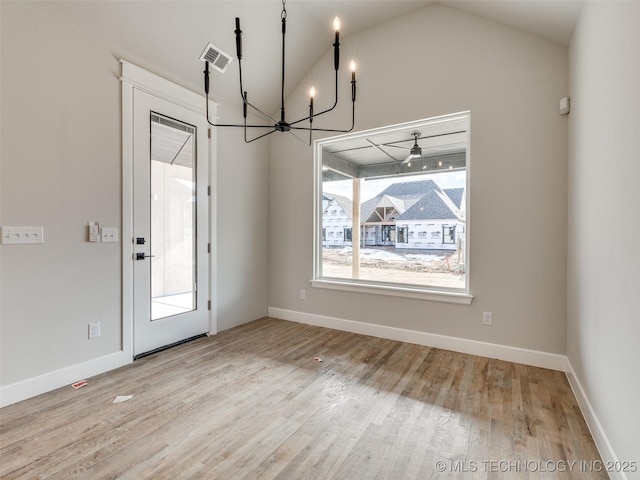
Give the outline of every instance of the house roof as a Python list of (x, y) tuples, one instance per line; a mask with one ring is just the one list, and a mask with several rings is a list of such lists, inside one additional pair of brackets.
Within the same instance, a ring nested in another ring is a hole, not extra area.
[(400, 182), (392, 184), (379, 194), (378, 197), (385, 195), (402, 198), (403, 197), (420, 196), (424, 195), (424, 192), (435, 188), (439, 189), (438, 185), (432, 180), (421, 180), (423, 181), (405, 182)]
[[(368, 221), (376, 208), (394, 208), (398, 213), (394, 220), (417, 220), (456, 219), (464, 221), (464, 215), (461, 211), (464, 188), (454, 188), (443, 190), (432, 180), (409, 182), (398, 182), (389, 186), (373, 198), (363, 203), (361, 209), (361, 217), (363, 221)], [(352, 200), (346, 197), (329, 193), (324, 193), (323, 198), (329, 200), (335, 200), (351, 219), (352, 217)]]
[(425, 192), (435, 188), (439, 189), (436, 183), (431, 180), (422, 180), (424, 181), (404, 182), (394, 183), (381, 192), (373, 198), (363, 203), (361, 209), (361, 218), (368, 219), (378, 206), (384, 206), (381, 203), (385, 197), (391, 197), (395, 199), (395, 204), (404, 206), (402, 209), (396, 208), (400, 214), (407, 210), (417, 201), (424, 196)]
[(409, 220), (424, 220), (428, 219), (432, 220), (443, 219), (457, 219), (457, 216), (447, 204), (440, 189), (431, 189), (419, 200), (412, 207), (396, 218), (396, 221)]
[(464, 221), (464, 215), (461, 210), (464, 193), (464, 188), (454, 188), (443, 190), (432, 180), (424, 180), (411, 182), (400, 182), (392, 184), (373, 198), (362, 204), (362, 219), (368, 220), (376, 208), (383, 206), (395, 206), (399, 214), (394, 220), (458, 219)]
[[(384, 206), (381, 203), (385, 197), (391, 197), (395, 199), (396, 210), (402, 213), (412, 205), (423, 197), (425, 192), (434, 188), (439, 188), (433, 180), (422, 180), (417, 182), (401, 182), (390, 185), (377, 195), (362, 204), (361, 216), (366, 219), (370, 217), (374, 210), (380, 206)], [(402, 205), (402, 210), (396, 207)]]
[(444, 189), (444, 191), (458, 209), (462, 209), (462, 203), (464, 188), (460, 188)]
[(324, 194), (323, 197), (329, 200), (335, 200), (339, 205), (343, 209), (350, 219), (352, 218), (353, 203), (352, 200), (346, 197), (335, 194)]

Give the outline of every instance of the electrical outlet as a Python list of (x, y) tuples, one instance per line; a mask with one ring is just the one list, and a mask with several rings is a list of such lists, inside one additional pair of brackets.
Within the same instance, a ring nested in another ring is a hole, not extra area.
[(100, 336), (101, 335), (100, 328), (100, 322), (93, 322), (95, 323), (90, 323), (88, 326), (88, 333), (89, 339), (95, 338)]
[(491, 326), (492, 324), (492, 312), (483, 312), (482, 322), (484, 326), (485, 325)]
[(300, 298), (301, 300), (305, 300), (306, 296), (306, 291), (303, 289), (301, 289), (300, 292)]

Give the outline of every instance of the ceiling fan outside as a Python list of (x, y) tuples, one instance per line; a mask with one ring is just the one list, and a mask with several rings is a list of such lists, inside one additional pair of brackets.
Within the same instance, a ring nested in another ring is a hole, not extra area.
[(418, 140), (421, 136), (421, 132), (417, 131), (410, 134), (414, 139), (414, 145), (410, 148), (392, 144), (381, 144), (386, 147), (390, 147), (399, 148), (405, 150), (409, 149), (410, 151), (408, 156), (402, 161), (401, 165), (407, 164), (411, 167), (410, 163), (412, 159), (422, 157), (422, 148), (418, 144)]
[[(442, 148), (442, 146), (430, 146), (426, 147), (427, 151), (425, 152), (423, 147), (418, 144), (418, 140), (439, 137), (445, 135), (450, 135), (450, 133), (422, 137), (422, 132), (416, 131), (411, 133), (411, 136), (414, 137), (414, 143), (412, 147), (402, 146), (394, 144), (401, 142), (385, 143), (378, 145), (374, 145), (388, 155), (395, 159), (396, 158), (385, 151), (382, 147), (391, 147), (405, 150), (409, 150), (409, 154), (404, 159), (401, 164), (411, 166), (411, 160), (422, 158), (429, 156), (429, 152)], [(461, 132), (451, 132), (456, 134)], [(370, 141), (370, 143), (374, 143)]]
[(411, 134), (414, 138), (414, 145), (410, 148), (410, 153), (407, 157), (402, 163), (402, 165), (408, 164), (408, 166), (411, 166), (411, 159), (418, 158), (422, 156), (422, 148), (418, 144), (418, 139), (420, 138), (421, 132), (417, 131)]

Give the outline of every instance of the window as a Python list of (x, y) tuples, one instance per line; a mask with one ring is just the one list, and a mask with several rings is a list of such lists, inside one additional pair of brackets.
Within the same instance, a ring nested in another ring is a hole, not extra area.
[(397, 243), (408, 243), (408, 231), (409, 231), (408, 227), (404, 226), (405, 227), (398, 227), (397, 230)]
[(456, 227), (454, 226), (443, 226), (443, 244), (454, 244), (456, 239), (455, 234)]
[[(320, 140), (315, 142), (316, 203), (314, 245), (314, 286), (330, 288), (376, 292), (470, 304), (468, 281), (468, 206), (469, 112), (461, 113)], [(332, 238), (331, 229), (340, 228)]]

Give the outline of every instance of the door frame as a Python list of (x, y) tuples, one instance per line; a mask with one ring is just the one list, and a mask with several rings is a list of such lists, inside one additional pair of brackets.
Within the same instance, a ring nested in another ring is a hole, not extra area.
[[(122, 222), (121, 230), (122, 262), (122, 350), (129, 359), (133, 360), (133, 338), (134, 304), (133, 293), (134, 283), (133, 272), (134, 236), (133, 213), (133, 116), (134, 111), (133, 92), (137, 89), (205, 116), (205, 97), (121, 59), (122, 72), (120, 79), (122, 83)], [(216, 128), (210, 127), (208, 131), (208, 165), (209, 175), (208, 182), (210, 190), (209, 201), (209, 241), (210, 245), (209, 264), (209, 298), (211, 302), (209, 313), (209, 335), (217, 334), (217, 300), (216, 296), (217, 276), (216, 262), (217, 256), (217, 232), (216, 211), (217, 204), (216, 143)], [(209, 100), (209, 110), (215, 119), (217, 104)]]

